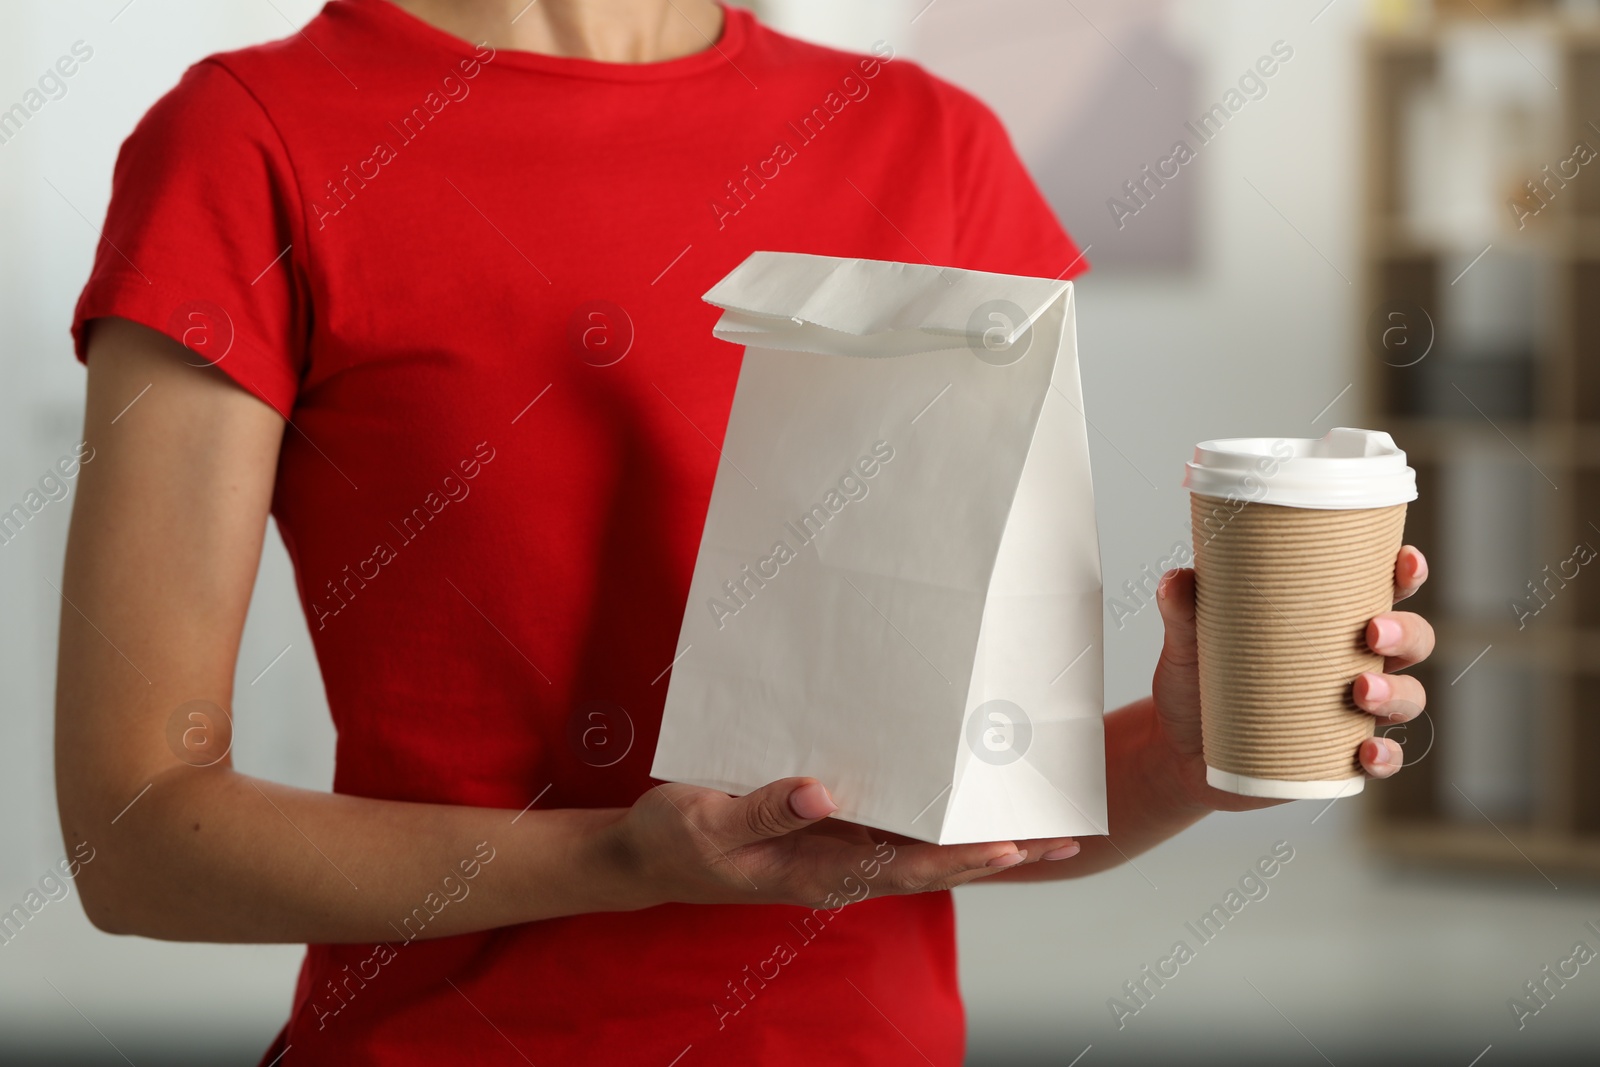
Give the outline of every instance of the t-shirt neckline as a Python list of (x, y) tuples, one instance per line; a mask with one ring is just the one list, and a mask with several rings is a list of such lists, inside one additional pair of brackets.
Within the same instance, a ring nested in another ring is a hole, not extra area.
[[(496, 67), (511, 67), (560, 76), (617, 81), (652, 81), (690, 76), (733, 63), (733, 58), (744, 47), (751, 15), (743, 9), (720, 3), (725, 16), (720, 37), (701, 51), (673, 59), (646, 63), (616, 63), (511, 49), (495, 49), (493, 62)], [(332, 0), (329, 6), (344, 5), (381, 20), (388, 27), (422, 46), (461, 57), (481, 56), (477, 46), (431, 24), (387, 0)]]

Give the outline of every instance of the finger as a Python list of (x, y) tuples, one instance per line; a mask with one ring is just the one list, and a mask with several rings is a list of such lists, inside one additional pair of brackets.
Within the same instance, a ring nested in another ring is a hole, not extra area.
[(940, 846), (925, 844), (900, 847), (889, 869), (885, 889), (889, 893), (906, 894), (944, 889), (968, 880), (967, 875), (995, 873), (1024, 863), (1028, 857), (1021, 850), (1022, 844), (1004, 841), (968, 845)]
[[(1153, 693), (1158, 707), (1178, 709), (1199, 707), (1198, 656), (1196, 634), (1196, 575), (1193, 569), (1182, 568), (1166, 571), (1156, 589), (1156, 601), (1163, 625), (1163, 646), (1152, 681)], [(1200, 747), (1198, 717), (1191, 723), (1193, 736), (1178, 738), (1183, 747)]]
[(1033, 839), (1018, 842), (1016, 846), (1027, 854), (1027, 864), (1041, 861), (1057, 861), (1067, 859), (1077, 854), (1082, 848), (1074, 838), (1061, 838)]
[(1385, 723), (1392, 724), (1410, 721), (1422, 712), (1426, 704), (1425, 688), (1417, 678), (1405, 674), (1390, 675), (1368, 672), (1357, 677), (1352, 687), (1353, 698), (1357, 707), (1372, 714)]
[(1434, 649), (1435, 637), (1432, 626), (1422, 616), (1409, 612), (1387, 612), (1369, 621), (1365, 638), (1370, 648), (1386, 657), (1384, 669), (1388, 673), (1410, 666), (1427, 658)]
[(1395, 573), (1395, 602), (1401, 601), (1417, 592), (1428, 577), (1428, 564), (1421, 551), (1414, 546), (1407, 545), (1402, 547), (1397, 557)]
[(1003, 873), (1006, 868), (988, 868), (968, 872), (954, 876), (941, 888), (953, 889), (963, 885)]
[(778, 780), (741, 797), (734, 798), (719, 810), (713, 825), (706, 828), (711, 835), (735, 847), (761, 840), (779, 837), (817, 822), (839, 809), (822, 783), (813, 778), (797, 777)]
[(1195, 574), (1193, 569), (1181, 568), (1167, 571), (1157, 585), (1156, 600), (1164, 628), (1162, 659), (1177, 667), (1191, 667), (1197, 663), (1196, 636)]
[(1392, 739), (1384, 737), (1374, 737), (1363, 742), (1358, 752), (1359, 760), (1366, 773), (1375, 778), (1386, 778), (1396, 773), (1401, 767), (1403, 760), (1403, 751), (1400, 745)]

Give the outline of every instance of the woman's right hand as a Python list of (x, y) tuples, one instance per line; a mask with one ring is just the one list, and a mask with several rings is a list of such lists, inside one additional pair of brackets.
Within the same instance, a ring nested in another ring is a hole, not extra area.
[(739, 798), (710, 788), (668, 783), (645, 792), (614, 826), (608, 843), (637, 908), (663, 903), (775, 903), (834, 908), (869, 896), (898, 895), (948, 889), (1027, 863), (1070, 858), (1079, 848), (1072, 838), (939, 846), (828, 818), (837, 808), (824, 786), (814, 778), (794, 777), (776, 781)]

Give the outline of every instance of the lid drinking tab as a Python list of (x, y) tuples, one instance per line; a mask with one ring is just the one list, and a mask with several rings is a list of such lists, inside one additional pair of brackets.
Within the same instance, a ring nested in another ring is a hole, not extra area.
[(1315, 509), (1355, 509), (1385, 507), (1417, 499), (1415, 471), (1407, 465), (1405, 454), (1387, 432), (1344, 427), (1332, 429), (1323, 438), (1240, 438), (1203, 441), (1197, 445), (1183, 483), (1191, 492), (1218, 498)]

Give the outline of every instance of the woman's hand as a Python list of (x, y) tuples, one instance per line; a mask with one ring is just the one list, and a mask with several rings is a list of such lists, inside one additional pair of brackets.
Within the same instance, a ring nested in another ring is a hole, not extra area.
[(946, 889), (1040, 860), (1065, 860), (1079, 851), (1072, 838), (938, 846), (828, 818), (837, 808), (824, 786), (813, 778), (783, 778), (741, 797), (702, 787), (670, 783), (648, 791), (620, 818), (606, 844), (626, 883), (633, 887), (632, 906), (646, 907), (662, 903), (780, 903), (833, 908), (871, 896), (898, 895)]
[[(1282, 801), (1243, 797), (1207, 786), (1202, 749), (1193, 570), (1185, 569), (1167, 573), (1157, 588), (1157, 602), (1165, 628), (1164, 646), (1152, 681), (1157, 741), (1170, 745), (1186, 795), (1191, 800), (1214, 810), (1244, 810), (1269, 806)], [(1370, 649), (1385, 656), (1384, 673), (1363, 673), (1353, 683), (1354, 705), (1376, 717), (1382, 726), (1406, 722), (1418, 715), (1426, 704), (1423, 686), (1414, 676), (1393, 673), (1428, 658), (1434, 647), (1434, 631), (1427, 621), (1413, 612), (1389, 611), (1369, 621), (1365, 635)], [(1383, 736), (1362, 742), (1357, 757), (1368, 776), (1385, 778), (1399, 771), (1403, 758), (1400, 744)], [(1427, 578), (1427, 563), (1419, 549), (1405, 545), (1396, 557), (1395, 598), (1397, 602), (1415, 593)]]

